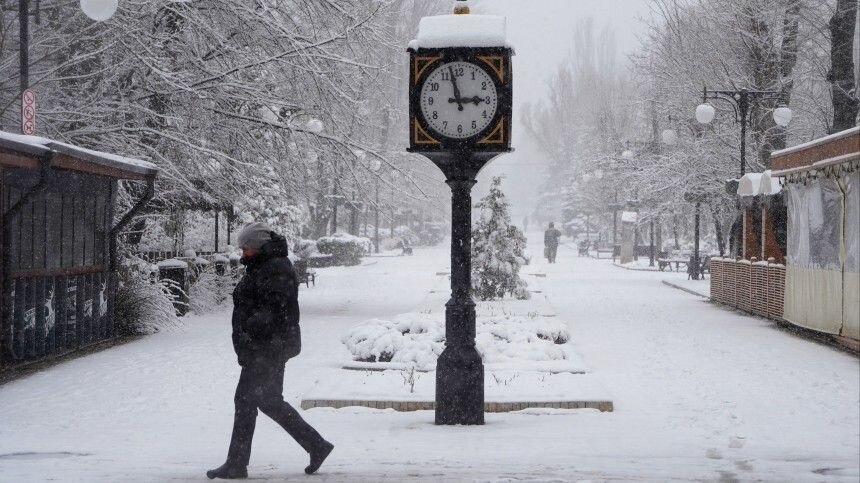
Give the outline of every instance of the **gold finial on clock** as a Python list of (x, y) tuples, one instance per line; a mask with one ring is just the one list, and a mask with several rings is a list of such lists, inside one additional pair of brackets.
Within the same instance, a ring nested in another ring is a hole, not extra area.
[(454, 15), (469, 14), (470, 12), (470, 6), (468, 0), (455, 0), (453, 11)]

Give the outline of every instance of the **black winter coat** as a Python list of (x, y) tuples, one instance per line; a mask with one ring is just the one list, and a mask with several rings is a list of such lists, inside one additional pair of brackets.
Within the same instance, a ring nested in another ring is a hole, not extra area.
[(557, 247), (559, 244), (559, 240), (561, 236), (561, 232), (557, 229), (553, 228), (550, 228), (545, 231), (544, 239), (545, 247), (553, 247), (551, 246)]
[(287, 257), (288, 248), (285, 238), (273, 233), (273, 240), (264, 245), (255, 257), (241, 259), (247, 268), (247, 272), (237, 285), (233, 294), (234, 308), (232, 320), (232, 336), (234, 348), (240, 365), (283, 363), (300, 352), (301, 346), (299, 324), (298, 286), (296, 274), (290, 261)]

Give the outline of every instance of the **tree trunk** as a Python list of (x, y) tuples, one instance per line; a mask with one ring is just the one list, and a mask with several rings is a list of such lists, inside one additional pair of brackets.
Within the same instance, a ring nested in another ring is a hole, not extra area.
[[(777, 125), (771, 114), (773, 108), (780, 104), (789, 105), (793, 89), (793, 72), (797, 62), (798, 38), (801, 7), (802, 0), (789, 0), (785, 5), (780, 42), (772, 32), (761, 12), (751, 9), (752, 27), (749, 33), (758, 38), (758, 42), (753, 43), (749, 59), (753, 66), (753, 79), (758, 88), (779, 91), (779, 99), (775, 101), (761, 101), (753, 102), (750, 110), (751, 114), (752, 138), (757, 151), (758, 164), (765, 169), (770, 168), (770, 155), (773, 151), (785, 148), (787, 144), (787, 130)], [(755, 171), (759, 167), (751, 166)]]
[(720, 210), (718, 206), (711, 205), (711, 211), (715, 232), (715, 236), (717, 240), (718, 246), (718, 250), (721, 257), (725, 255), (725, 239), (723, 233), (722, 223), (720, 217)]
[(854, 74), (853, 49), (858, 4), (858, 0), (837, 0), (837, 8), (830, 21), (831, 41), (831, 69), (828, 75), (828, 79), (832, 85), (832, 99), (834, 114), (832, 132), (837, 132), (854, 127), (857, 121), (858, 108), (860, 108)]
[(674, 240), (674, 250), (680, 250), (679, 235), (678, 224), (679, 222), (677, 214), (673, 214), (673, 230), (672, 228)]

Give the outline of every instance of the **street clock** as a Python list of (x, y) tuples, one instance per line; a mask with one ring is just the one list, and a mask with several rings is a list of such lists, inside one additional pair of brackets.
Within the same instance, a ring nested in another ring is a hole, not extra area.
[(437, 49), (410, 49), (410, 151), (422, 153), (433, 152), (510, 152), (512, 113), (512, 96), (511, 49), (504, 47), (454, 47)]
[(437, 359), (436, 374), (435, 423), (447, 425), (484, 424), (484, 364), (475, 342), (476, 330), (475, 303), (471, 296), (471, 192), (479, 172), (497, 156), (511, 151), (512, 95), (511, 49), (506, 38), (506, 18), (498, 16), (471, 15), (468, 0), (456, 0), (452, 15), (425, 17), (420, 21), (418, 36), (409, 46), (409, 151), (426, 157), (442, 171), (452, 192), (451, 219), (451, 297), (445, 308), (445, 348)]

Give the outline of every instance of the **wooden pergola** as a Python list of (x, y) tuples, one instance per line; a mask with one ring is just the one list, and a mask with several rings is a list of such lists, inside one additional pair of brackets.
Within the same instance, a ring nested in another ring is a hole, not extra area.
[[(152, 163), (87, 149), (40, 137), (17, 135), (0, 131), (0, 247), (2, 251), (0, 314), (0, 365), (18, 364), (68, 352), (113, 337), (113, 307), (115, 290), (116, 236), (152, 197), (158, 169)], [(115, 214), (117, 186), (119, 179), (146, 183), (143, 195), (133, 208), (121, 216)]]

